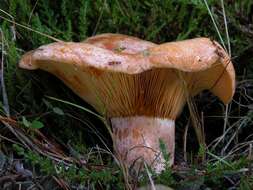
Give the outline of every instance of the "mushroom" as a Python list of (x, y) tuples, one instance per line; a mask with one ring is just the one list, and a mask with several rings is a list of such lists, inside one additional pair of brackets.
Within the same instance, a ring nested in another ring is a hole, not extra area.
[(18, 65), (25, 69), (41, 69), (50, 72), (59, 78), (79, 96), (94, 107), (99, 113), (104, 114), (110, 120), (113, 131), (114, 148), (117, 156), (129, 166), (135, 163), (138, 167), (143, 160), (158, 173), (165, 168), (165, 161), (161, 153), (160, 144), (164, 143), (170, 156), (170, 164), (173, 164), (175, 143), (175, 120), (180, 113), (188, 97), (194, 96), (203, 90), (207, 89), (217, 96), (226, 104), (231, 100), (235, 89), (235, 75), (233, 66), (228, 55), (218, 43), (207, 38), (198, 38), (175, 42), (166, 43), (159, 45), (133, 37), (119, 34), (103, 34), (89, 38), (83, 42), (78, 43), (70, 42), (57, 42), (42, 46), (25, 54)]

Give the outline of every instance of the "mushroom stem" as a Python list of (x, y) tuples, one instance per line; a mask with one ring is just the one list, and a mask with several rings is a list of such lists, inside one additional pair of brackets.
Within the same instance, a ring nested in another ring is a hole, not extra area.
[(141, 162), (145, 161), (149, 165), (158, 173), (165, 169), (165, 161), (162, 153), (160, 149), (161, 140), (165, 145), (170, 157), (169, 163), (172, 165), (174, 161), (175, 134), (175, 124), (174, 120), (167, 119), (163, 118), (158, 118), (142, 116), (134, 116), (132, 117), (117, 117), (111, 118), (112, 128), (113, 128), (115, 149), (120, 159), (125, 162), (128, 166), (132, 166), (134, 163), (134, 168), (138, 168), (140, 166)]

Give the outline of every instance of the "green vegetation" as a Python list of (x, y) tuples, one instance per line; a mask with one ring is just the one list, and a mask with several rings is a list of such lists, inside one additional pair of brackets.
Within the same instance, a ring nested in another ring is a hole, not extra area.
[[(189, 123), (190, 114), (186, 106), (177, 123), (176, 149), (178, 153), (177, 164), (174, 168), (168, 168), (159, 175), (151, 172), (153, 182), (170, 186), (176, 189), (227, 189), (232, 187), (242, 190), (252, 189), (253, 185), (253, 130), (252, 126), (253, 92), (253, 0), (234, 1), (236, 0), (224, 1), (230, 44), (228, 43), (221, 1), (217, 0), (145, 0), (141, 1), (131, 0), (78, 0), (74, 1), (64, 0), (3, 0), (0, 5), (0, 23), (1, 55), (0, 62), (4, 64), (0, 73), (3, 77), (5, 86), (1, 82), (0, 149), (0, 189), (16, 189), (20, 183), (23, 189), (42, 186), (46, 189), (126, 189), (138, 187), (149, 183), (148, 170), (137, 174), (131, 171), (127, 172), (116, 162), (111, 152), (112, 146), (110, 135), (101, 118), (86, 111), (93, 109), (75, 95), (56, 78), (42, 71), (28, 72), (17, 68), (18, 61), (24, 52), (59, 39), (65, 41), (81, 41), (89, 36), (101, 33), (121, 33), (135, 36), (158, 43), (202, 36), (206, 36), (221, 42), (210, 16), (211, 12), (216, 22), (227, 50), (231, 44), (231, 53), (237, 76), (237, 87), (234, 99), (227, 109), (213, 96), (206, 92), (195, 98), (194, 104), (197, 109), (201, 125), (205, 132), (205, 144), (199, 145), (191, 123), (187, 135), (187, 153), (183, 152), (184, 146), (183, 139), (185, 128)], [(161, 147), (166, 161), (168, 157), (161, 141)], [(12, 160), (23, 163), (22, 167)], [(210, 6), (210, 13), (207, 8), (205, 2)], [(83, 110), (72, 105), (79, 105)], [(55, 100), (67, 100), (62, 102)]]

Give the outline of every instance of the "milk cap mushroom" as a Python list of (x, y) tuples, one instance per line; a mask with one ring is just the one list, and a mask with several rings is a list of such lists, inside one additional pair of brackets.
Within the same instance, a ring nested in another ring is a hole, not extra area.
[(164, 143), (170, 155), (170, 164), (173, 164), (174, 158), (175, 136), (175, 120), (184, 106), (188, 96), (194, 96), (203, 90), (207, 89), (217, 96), (226, 104), (231, 100), (235, 89), (235, 75), (233, 66), (228, 55), (218, 43), (207, 38), (198, 38), (175, 42), (166, 43), (159, 45), (133, 37), (119, 34), (103, 34), (89, 38), (81, 43), (69, 42), (58, 42), (42, 46), (25, 54), (18, 65), (25, 69), (41, 69), (50, 72), (59, 78), (79, 96), (94, 107), (100, 113), (105, 113), (106, 117), (110, 119), (113, 131), (117, 156), (130, 166), (143, 160), (158, 172), (164, 169), (165, 163), (160, 148), (160, 142)]

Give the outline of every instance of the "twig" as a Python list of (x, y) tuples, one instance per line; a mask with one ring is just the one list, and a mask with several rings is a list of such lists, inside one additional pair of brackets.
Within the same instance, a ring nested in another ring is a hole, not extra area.
[(28, 24), (29, 25), (33, 14), (35, 9), (37, 5), (39, 0), (36, 0), (36, 1), (33, 7), (29, 17)]
[(20, 27), (24, 28), (28, 30), (36, 33), (42, 36), (44, 36), (48, 38), (53, 40), (54, 41), (59, 42), (63, 42), (63, 41), (49, 35), (36, 30), (24, 25), (18, 23), (2, 16), (0, 14), (0, 18), (4, 19), (4, 20), (14, 24)]
[[(228, 104), (226, 104), (225, 107), (225, 112), (224, 123), (223, 130), (223, 134), (225, 134), (226, 130), (227, 123), (228, 119)], [(222, 156), (224, 152), (223, 150), (225, 149), (222, 149)], [(225, 139), (225, 138), (223, 138), (223, 144)], [(223, 136), (225, 137), (225, 135)]]
[(1, 85), (1, 89), (3, 101), (3, 108), (5, 112), (5, 113), (8, 117), (10, 116), (10, 112), (9, 107), (8, 99), (7, 95), (6, 90), (4, 79), (4, 35), (2, 29), (0, 28), (1, 37), (2, 41), (2, 47), (1, 62), (0, 75)]
[(184, 153), (183, 151), (184, 158), (184, 161), (187, 162), (187, 138), (188, 130), (190, 122), (190, 120), (188, 120), (187, 124), (184, 131), (183, 140), (183, 149)]
[(221, 0), (222, 11), (223, 15), (224, 22), (226, 35), (227, 39), (228, 51), (229, 56), (231, 57), (231, 48), (229, 35), (227, 21), (225, 11), (224, 4), (224, 0)]
[(227, 51), (224, 41), (219, 30), (215, 20), (210, 9), (208, 4), (206, 0), (203, 0), (205, 4), (207, 9), (212, 21), (217, 33), (222, 44), (224, 49)]
[(149, 179), (151, 186), (151, 190), (156, 190), (153, 179), (152, 178), (151, 174), (147, 166), (146, 162), (144, 162), (144, 165)]

